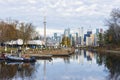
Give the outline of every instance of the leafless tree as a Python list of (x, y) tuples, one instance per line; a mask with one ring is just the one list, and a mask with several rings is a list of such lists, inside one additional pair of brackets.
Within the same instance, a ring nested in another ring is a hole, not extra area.
[(20, 26), (20, 31), (19, 35), (21, 36), (19, 36), (23, 41), (24, 46), (26, 43), (27, 45), (27, 41), (31, 39), (32, 35), (33, 34), (35, 30), (34, 31), (34, 26), (30, 23), (24, 24), (26, 23), (21, 23)]
[(30, 23), (20, 23), (17, 21), (13, 21), (10, 23), (11, 22), (0, 21), (0, 43), (1, 43), (12, 40), (22, 39), (24, 44), (28, 42), (27, 41), (31, 39), (31, 37), (35, 30), (34, 31), (34, 26)]
[(107, 20), (107, 24), (109, 27), (109, 28), (106, 32), (107, 36), (104, 37), (108, 37), (108, 40), (106, 41), (110, 41), (108, 42), (115, 44), (120, 44), (119, 41), (120, 43), (120, 23), (119, 25), (118, 20), (120, 20), (120, 9), (113, 9), (111, 13), (110, 18), (111, 19)]

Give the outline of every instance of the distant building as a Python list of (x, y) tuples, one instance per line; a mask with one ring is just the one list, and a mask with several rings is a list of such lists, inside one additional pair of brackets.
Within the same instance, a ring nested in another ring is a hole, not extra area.
[(78, 45), (79, 44), (78, 39), (78, 33), (76, 33), (76, 45)]
[(82, 43), (81, 39), (81, 36), (79, 36), (78, 39), (78, 44), (81, 44)]
[(70, 35), (70, 28), (66, 29), (64, 31), (64, 36), (69, 37)]
[(94, 46), (94, 34), (90, 34), (90, 36), (87, 36), (86, 39), (86, 46)]
[(100, 29), (96, 29), (96, 32), (94, 38), (94, 46), (99, 46), (98, 41), (98, 39), (99, 33), (103, 33), (103, 29), (101, 27)]
[(72, 33), (71, 36), (70, 40), (71, 38), (71, 45), (75, 46), (76, 44), (77, 46), (78, 40), (78, 33)]
[(92, 33), (92, 31), (87, 31), (87, 34), (84, 34), (84, 42), (86, 42), (86, 37), (90, 37), (90, 36)]
[(54, 33), (54, 39), (57, 39), (57, 33)]
[(94, 38), (94, 46), (98, 46), (98, 36), (100, 32), (98, 28), (97, 27), (96, 32)]
[(84, 42), (86, 46), (86, 42), (88, 46), (89, 41), (88, 43), (90, 37), (92, 33), (92, 31), (87, 31), (87, 34), (84, 34)]
[(84, 31), (83, 27), (81, 27), (81, 31), (79, 32), (81, 32), (80, 36), (81, 34), (81, 45), (84, 45), (84, 35), (83, 31)]
[(96, 32), (96, 34), (99, 34), (99, 29), (97, 27)]
[(103, 29), (101, 27), (100, 29), (100, 33), (103, 33)]

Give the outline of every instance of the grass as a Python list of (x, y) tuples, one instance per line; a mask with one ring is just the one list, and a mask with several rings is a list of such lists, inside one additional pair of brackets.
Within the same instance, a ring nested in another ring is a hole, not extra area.
[(17, 48), (10, 48), (8, 47), (5, 52), (5, 47), (0, 47), (0, 53), (11, 53), (11, 51), (17, 51)]

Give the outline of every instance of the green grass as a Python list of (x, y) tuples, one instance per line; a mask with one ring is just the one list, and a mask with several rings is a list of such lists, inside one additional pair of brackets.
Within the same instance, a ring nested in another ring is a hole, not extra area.
[(11, 51), (17, 51), (17, 48), (7, 48), (6, 52), (5, 49), (5, 47), (0, 47), (0, 53), (11, 53)]

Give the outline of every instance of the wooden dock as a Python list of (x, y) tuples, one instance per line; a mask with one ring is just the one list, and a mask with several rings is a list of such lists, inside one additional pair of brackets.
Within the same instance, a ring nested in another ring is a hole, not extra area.
[(32, 56), (36, 58), (36, 59), (40, 59), (51, 60), (52, 59), (52, 55), (47, 55), (35, 54), (29, 54), (29, 56)]

